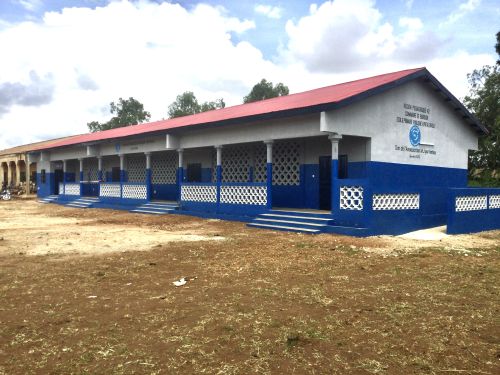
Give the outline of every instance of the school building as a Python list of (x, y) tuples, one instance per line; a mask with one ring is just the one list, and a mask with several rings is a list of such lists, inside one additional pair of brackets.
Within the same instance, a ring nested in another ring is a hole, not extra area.
[(478, 137), (489, 132), (426, 68), (420, 68), (386, 74), (285, 96), (182, 117), (76, 136), (31, 148), (29, 160), (36, 163), (38, 195), (44, 202), (55, 202), (77, 207), (107, 207), (154, 214), (184, 214), (244, 221), (255, 227), (316, 233), (340, 233), (359, 236), (378, 234), (397, 234), (447, 223), (450, 234), (500, 228), (500, 189), (467, 189), (468, 151), (478, 149)]

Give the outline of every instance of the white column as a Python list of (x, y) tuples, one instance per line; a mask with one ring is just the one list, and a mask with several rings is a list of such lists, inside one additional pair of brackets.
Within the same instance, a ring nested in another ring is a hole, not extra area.
[(64, 195), (65, 193), (65, 188), (67, 176), (66, 177), (67, 171), (67, 160), (63, 160), (63, 187), (62, 191), (63, 192), (59, 191), (60, 196), (61, 194)]
[(263, 142), (266, 144), (266, 162), (268, 163), (272, 163), (272, 157), (273, 145), (274, 141), (272, 140), (267, 140)]
[(80, 177), (80, 181), (82, 180), (82, 176), (84, 168), (83, 165), (84, 160), (85, 159), (81, 158), (77, 160), (79, 160), (79, 167)]
[(214, 146), (216, 149), (216, 164), (217, 166), (221, 166), (222, 164), (222, 147), (224, 146), (218, 145)]
[(125, 155), (123, 154), (119, 154), (120, 162), (120, 170), (123, 171), (125, 170)]
[(179, 149), (177, 150), (178, 154), (178, 168), (183, 168), (183, 157), (184, 151), (183, 149)]
[(328, 137), (331, 142), (332, 152), (332, 160), (338, 160), (338, 145), (341, 138), (342, 140), (342, 135), (340, 135), (337, 133), (333, 133)]
[(267, 140), (263, 142), (266, 144), (266, 178), (267, 200), (267, 208), (272, 210), (272, 191), (273, 169), (272, 158), (273, 148), (273, 140)]

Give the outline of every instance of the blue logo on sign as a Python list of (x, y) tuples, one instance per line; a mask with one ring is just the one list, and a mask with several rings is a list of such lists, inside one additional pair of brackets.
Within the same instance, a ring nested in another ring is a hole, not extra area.
[(420, 144), (421, 138), (421, 133), (419, 127), (416, 125), (415, 125), (411, 127), (409, 133), (409, 139), (412, 146), (417, 146)]
[(121, 147), (119, 143), (118, 143), (116, 144), (115, 145), (115, 149), (117, 153), (119, 152)]

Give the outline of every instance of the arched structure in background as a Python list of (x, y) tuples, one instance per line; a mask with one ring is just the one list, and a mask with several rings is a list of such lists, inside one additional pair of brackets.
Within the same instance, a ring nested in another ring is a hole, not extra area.
[(26, 173), (26, 165), (25, 160), (21, 160), (23, 159), (17, 161), (17, 184), (21, 183), (26, 182), (27, 178)]
[(4, 184), (8, 184), (8, 166), (7, 162), (1, 162), (0, 167), (0, 183), (3, 187)]
[(17, 179), (18, 174), (17, 173), (17, 166), (15, 161), (10, 161), (9, 164), (9, 174), (8, 183), (11, 185), (16, 185), (18, 180)]

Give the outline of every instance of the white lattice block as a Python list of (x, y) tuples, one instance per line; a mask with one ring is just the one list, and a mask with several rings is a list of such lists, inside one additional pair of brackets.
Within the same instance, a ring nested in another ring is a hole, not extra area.
[(277, 142), (273, 147), (273, 185), (300, 185), (300, 151), (301, 153), (300, 143), (291, 141), (293, 142)]
[(128, 199), (147, 199), (147, 189), (146, 185), (127, 184), (123, 184), (123, 198)]
[(490, 195), (489, 198), (489, 208), (491, 209), (495, 209), (500, 208), (500, 195)]
[(151, 157), (151, 161), (152, 181), (153, 184), (175, 184), (177, 179), (178, 156), (176, 152), (164, 152), (160, 153), (153, 153)]
[(217, 201), (217, 192), (216, 186), (198, 185), (183, 185), (181, 188), (181, 201), (203, 202), (216, 203)]
[(75, 195), (79, 196), (80, 194), (80, 184), (78, 183), (66, 183), (65, 185), (65, 189), (64, 194), (67, 195)]
[(120, 186), (119, 184), (101, 183), (100, 188), (100, 196), (105, 197), (120, 198)]
[(264, 186), (221, 186), (221, 192), (220, 199), (221, 203), (235, 204), (252, 205), (267, 205), (267, 188)]
[(253, 173), (255, 182), (267, 182), (267, 156), (266, 145), (262, 143), (255, 146), (254, 149), (254, 169)]
[(408, 210), (419, 209), (419, 201), (420, 195), (417, 193), (413, 194), (374, 194), (373, 199), (372, 206), (373, 210)]
[(129, 182), (145, 182), (146, 174), (146, 156), (143, 154), (134, 154), (130, 155), (127, 155), (126, 159), (127, 161), (127, 173)]
[(84, 181), (97, 181), (98, 177), (98, 160), (95, 158), (85, 158), (83, 164), (83, 177)]
[(363, 186), (340, 186), (340, 209), (351, 210), (363, 210)]
[(64, 183), (59, 183), (59, 194), (62, 194), (60, 195), (64, 194)]
[(455, 199), (455, 211), (457, 212), (466, 211), (483, 210), (487, 209), (487, 195), (483, 196), (457, 196)]

